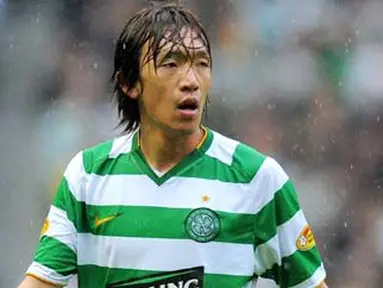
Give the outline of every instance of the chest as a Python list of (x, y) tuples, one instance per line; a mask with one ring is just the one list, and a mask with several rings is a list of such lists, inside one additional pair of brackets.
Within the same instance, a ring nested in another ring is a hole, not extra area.
[(117, 176), (88, 183), (84, 214), (88, 231), (79, 235), (79, 261), (86, 264), (126, 269), (168, 271), (203, 265), (215, 273), (233, 273), (233, 270), (245, 270), (251, 274), (252, 268), (254, 218), (252, 213), (256, 199), (246, 185), (187, 178), (173, 180), (159, 186), (142, 176)]
[(149, 178), (144, 175), (114, 175), (112, 176), (97, 176), (88, 181), (86, 188), (85, 202), (89, 205), (95, 206), (132, 207), (163, 207), (171, 209), (193, 209), (201, 207), (206, 207), (216, 211), (238, 214), (252, 214), (256, 212), (258, 199), (261, 193), (255, 191), (248, 183), (230, 183), (207, 179), (182, 177), (174, 177), (159, 186)]

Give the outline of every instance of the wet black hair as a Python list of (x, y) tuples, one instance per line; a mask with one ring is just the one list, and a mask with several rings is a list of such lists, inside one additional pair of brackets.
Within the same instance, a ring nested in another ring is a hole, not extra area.
[[(124, 127), (124, 132), (129, 133), (138, 128), (140, 124), (140, 116), (138, 100), (130, 97), (121, 89), (121, 85), (126, 85), (130, 90), (136, 87), (140, 82), (140, 72), (143, 64), (153, 60), (156, 66), (158, 56), (161, 50), (166, 44), (171, 43), (174, 45), (183, 45), (183, 36), (181, 32), (183, 28), (190, 28), (202, 42), (206, 48), (209, 55), (211, 55), (210, 44), (205, 30), (200, 22), (194, 14), (179, 4), (169, 4), (168, 3), (154, 3), (136, 13), (128, 20), (119, 37), (115, 47), (114, 64), (114, 71), (111, 79), (114, 85), (113, 94), (113, 98), (117, 105), (119, 120), (119, 126)], [(142, 55), (143, 47), (147, 42), (149, 46), (146, 55)], [(141, 59), (144, 59), (144, 63), (141, 63)]]

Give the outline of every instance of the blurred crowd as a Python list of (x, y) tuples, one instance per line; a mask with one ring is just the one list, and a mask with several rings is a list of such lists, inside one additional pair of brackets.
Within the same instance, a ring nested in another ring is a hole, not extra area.
[[(328, 272), (329, 287), (358, 288), (382, 288), (383, 271), (383, 101), (383, 2), (378, 0), (283, 0), (183, 0), (199, 16), (208, 31), (213, 48), (213, 85), (209, 95), (210, 101), (204, 123), (220, 132), (243, 141), (280, 161), (296, 185), (302, 206), (313, 229)], [(128, 16), (145, 5), (147, 1), (125, 0), (58, 0), (52, 1), (0, 0), (0, 271), (0, 287), (16, 287), (29, 263), (38, 240), (40, 228), (61, 175), (71, 157), (79, 150), (119, 134), (115, 108), (111, 102), (110, 76), (113, 70), (113, 50), (116, 39)]]

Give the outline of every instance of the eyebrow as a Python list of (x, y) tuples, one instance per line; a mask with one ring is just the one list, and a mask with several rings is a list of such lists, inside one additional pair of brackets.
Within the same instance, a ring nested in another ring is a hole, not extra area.
[(192, 58), (204, 58), (208, 60), (211, 58), (205, 46), (202, 48), (194, 49), (188, 53), (178, 48), (176, 49), (174, 49), (166, 53), (162, 58), (160, 56), (161, 61), (167, 60), (172, 58), (176, 58), (180, 59), (185, 58), (189, 58), (189, 54)]

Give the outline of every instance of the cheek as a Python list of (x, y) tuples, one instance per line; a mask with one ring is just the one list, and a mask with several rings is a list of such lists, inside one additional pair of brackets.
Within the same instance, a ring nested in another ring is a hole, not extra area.
[(146, 86), (143, 96), (143, 101), (145, 106), (148, 113), (151, 114), (157, 118), (163, 118), (167, 115), (169, 115), (169, 111), (171, 103), (171, 99), (169, 99), (169, 92), (166, 86), (160, 83), (155, 83), (153, 82)]
[(205, 95), (208, 91), (210, 89), (211, 81), (211, 73), (206, 71), (200, 74), (200, 82), (201, 92)]

